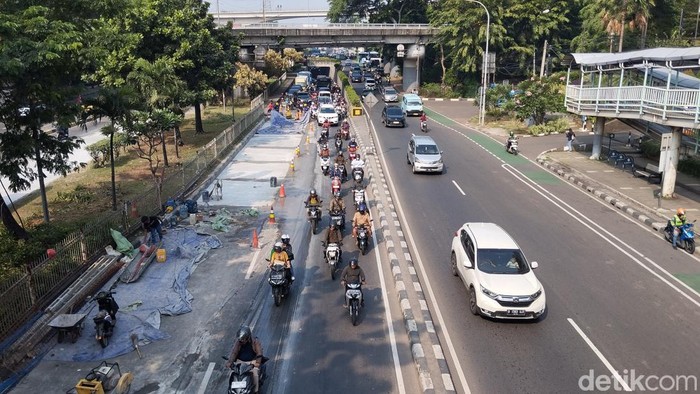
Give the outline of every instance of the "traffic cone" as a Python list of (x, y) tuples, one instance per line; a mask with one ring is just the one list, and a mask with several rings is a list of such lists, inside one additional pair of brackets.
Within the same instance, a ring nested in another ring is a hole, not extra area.
[(295, 167), (294, 160), (292, 159), (290, 164), (290, 168), (293, 173), (295, 171)]
[(269, 224), (275, 224), (275, 216), (273, 206), (271, 206), (270, 209), (269, 220)]
[(298, 158), (300, 155), (300, 148), (298, 145), (295, 150), (295, 154)]
[(256, 228), (253, 231), (253, 235), (252, 246), (253, 248), (258, 249), (259, 247), (259, 241)]
[(286, 196), (284, 185), (285, 184), (281, 184), (281, 186), (279, 192), (279, 197), (281, 198), (285, 198)]

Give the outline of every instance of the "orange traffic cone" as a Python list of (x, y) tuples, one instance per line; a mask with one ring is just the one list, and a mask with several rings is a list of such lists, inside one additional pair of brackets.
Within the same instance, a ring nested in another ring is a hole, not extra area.
[(253, 231), (253, 235), (252, 246), (253, 248), (258, 249), (259, 247), (259, 241), (256, 228)]
[(279, 192), (279, 197), (281, 198), (285, 198), (286, 196), (284, 185), (285, 184), (281, 184), (281, 186)]
[(271, 206), (270, 209), (269, 220), (269, 224), (275, 224), (275, 216), (273, 206)]

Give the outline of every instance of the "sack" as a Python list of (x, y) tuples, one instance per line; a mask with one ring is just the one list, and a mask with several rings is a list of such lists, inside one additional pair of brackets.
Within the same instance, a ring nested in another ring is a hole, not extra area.
[(195, 200), (187, 199), (184, 204), (188, 207), (187, 208), (188, 213), (197, 213), (198, 211), (198, 206), (196, 201)]

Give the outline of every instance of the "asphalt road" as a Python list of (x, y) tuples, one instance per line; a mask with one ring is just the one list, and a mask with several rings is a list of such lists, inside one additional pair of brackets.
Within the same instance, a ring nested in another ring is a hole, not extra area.
[[(418, 133), (418, 118), (409, 118), (406, 129), (384, 128), (380, 121), (381, 105), (376, 105), (371, 112), (381, 147), (406, 225), (410, 232), (411, 248), (422, 269), (421, 280), (434, 291), (433, 307), (438, 304), (445, 322), (440, 340), (447, 353), (453, 377), (460, 368), (471, 392), (571, 392), (579, 390), (579, 379), (591, 370), (595, 376), (612, 374), (609, 368), (649, 375), (697, 375), (700, 348), (692, 334), (700, 322), (700, 297), (663, 272), (662, 267), (689, 267), (697, 262), (690, 256), (671, 252), (664, 240), (597, 201), (592, 199), (530, 162), (541, 151), (527, 140), (520, 143), (527, 155), (516, 157), (505, 154), (502, 143), (430, 112), (430, 134), (442, 148), (447, 168), (443, 175), (414, 175), (406, 164), (406, 145), (412, 132)], [(536, 273), (546, 289), (548, 312), (540, 322), (531, 323), (494, 321), (470, 315), (467, 305), (467, 292), (459, 279), (452, 276), (449, 267), (450, 247), (454, 231), (466, 221), (486, 221), (498, 223), (514, 236), (529, 259), (541, 263)], [(427, 106), (438, 111), (454, 104), (432, 103)]]

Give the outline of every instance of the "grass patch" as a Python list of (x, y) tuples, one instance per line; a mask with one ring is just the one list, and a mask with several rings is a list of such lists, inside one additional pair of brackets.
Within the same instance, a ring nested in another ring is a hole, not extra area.
[[(105, 212), (111, 210), (111, 172), (109, 166), (97, 169), (90, 165), (79, 171), (53, 181), (46, 187), (51, 221), (63, 223), (68, 229), (76, 229)], [(191, 160), (201, 148), (234, 123), (234, 116), (231, 106), (227, 106), (225, 112), (222, 106), (207, 106), (202, 111), (202, 120), (204, 133), (195, 133), (193, 110), (187, 114), (181, 128), (181, 134), (184, 145), (179, 148), (179, 158), (175, 154), (174, 135), (170, 131), (166, 137), (166, 148), (170, 166), (165, 169), (165, 174), (178, 170), (177, 164)], [(142, 193), (154, 184), (146, 161), (138, 157), (132, 148), (127, 148), (116, 161), (116, 187), (118, 204)], [(25, 224), (31, 226), (41, 223), (43, 219), (39, 192), (35, 191), (22, 200), (21, 204), (15, 205)], [(239, 119), (249, 111), (249, 106), (235, 107), (235, 119)]]

